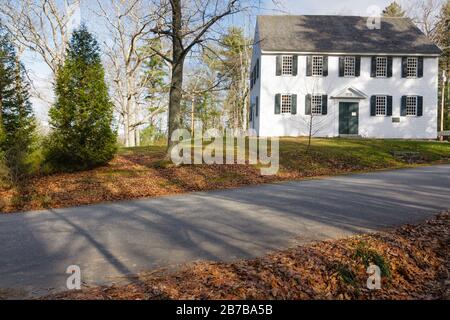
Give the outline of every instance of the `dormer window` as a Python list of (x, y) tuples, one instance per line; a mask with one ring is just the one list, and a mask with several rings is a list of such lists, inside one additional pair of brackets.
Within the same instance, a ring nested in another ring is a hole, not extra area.
[(282, 56), (282, 75), (292, 75), (293, 73), (293, 56)]
[(385, 57), (376, 57), (376, 77), (387, 77), (387, 58)]
[(323, 57), (321, 56), (313, 56), (312, 59), (312, 75), (315, 76), (323, 76)]
[(416, 57), (408, 57), (407, 60), (407, 77), (410, 78), (416, 78), (418, 75), (418, 58)]

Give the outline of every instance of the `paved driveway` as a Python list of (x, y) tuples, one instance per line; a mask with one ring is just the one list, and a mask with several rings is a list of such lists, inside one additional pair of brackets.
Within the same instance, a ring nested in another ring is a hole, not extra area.
[(150, 199), (0, 216), (0, 288), (10, 288), (38, 295), (65, 289), (66, 277), (65, 270), (70, 265), (81, 266), (83, 281), (89, 284), (100, 284), (121, 281), (131, 274), (156, 267), (169, 266), (200, 259), (225, 260), (259, 256), (271, 250), (317, 240), (337, 238), (361, 232), (377, 230), (384, 227), (422, 220), (441, 210), (450, 208), (450, 164), (432, 167), (344, 176), (325, 179), (256, 186), (230, 190), (196, 193)]

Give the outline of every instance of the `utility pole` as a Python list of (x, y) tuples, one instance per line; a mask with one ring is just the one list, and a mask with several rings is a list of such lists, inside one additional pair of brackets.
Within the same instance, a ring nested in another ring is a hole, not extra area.
[(442, 83), (441, 102), (440, 122), (440, 131), (441, 133), (439, 137), (440, 141), (443, 141), (444, 139), (443, 130), (444, 132), (444, 116), (445, 96), (445, 92), (447, 79), (446, 74), (446, 70), (443, 70), (442, 77)]

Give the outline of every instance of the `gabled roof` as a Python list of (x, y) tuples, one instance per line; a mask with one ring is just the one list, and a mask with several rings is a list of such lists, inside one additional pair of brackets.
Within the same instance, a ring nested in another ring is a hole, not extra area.
[(437, 55), (441, 54), (441, 50), (426, 37), (414, 24), (409, 18), (381, 18), (381, 28), (372, 30), (367, 27), (367, 17), (353, 16), (307, 15), (298, 16), (290, 15), (277, 15), (275, 16), (258, 16), (257, 20), (260, 43), (262, 51), (286, 52), (325, 53), (396, 54), (426, 54)]

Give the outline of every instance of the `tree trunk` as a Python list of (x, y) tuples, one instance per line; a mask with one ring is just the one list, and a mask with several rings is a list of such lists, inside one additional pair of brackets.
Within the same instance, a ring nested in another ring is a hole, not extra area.
[(181, 117), (180, 113), (181, 109), (183, 74), (185, 55), (183, 47), (182, 24), (181, 0), (172, 0), (172, 34), (173, 57), (172, 59), (173, 63), (171, 84), (169, 101), (168, 124), (168, 142), (167, 157), (170, 157), (170, 153), (174, 143), (171, 142), (171, 137), (173, 132), (181, 127)]

